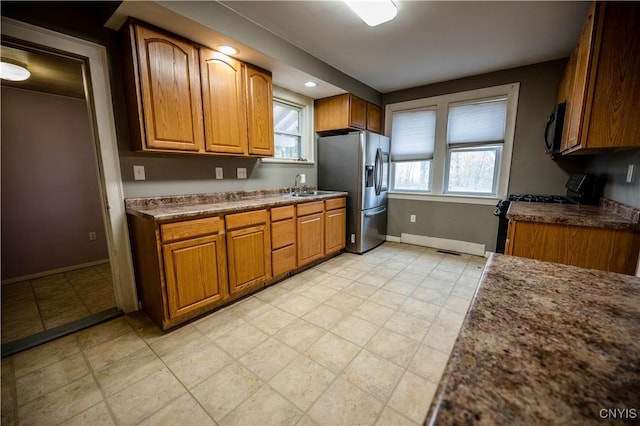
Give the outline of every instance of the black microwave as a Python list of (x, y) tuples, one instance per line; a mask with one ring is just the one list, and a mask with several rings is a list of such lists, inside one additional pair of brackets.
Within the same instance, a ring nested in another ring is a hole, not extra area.
[(566, 102), (557, 104), (547, 121), (544, 134), (545, 144), (545, 151), (548, 153), (560, 152), (561, 140), (566, 106)]

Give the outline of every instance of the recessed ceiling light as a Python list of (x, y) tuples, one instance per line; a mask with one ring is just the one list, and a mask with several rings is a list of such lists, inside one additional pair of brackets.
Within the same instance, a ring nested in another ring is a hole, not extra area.
[(220, 45), (222, 46), (218, 46), (218, 50), (223, 53), (229, 55), (234, 55), (238, 53), (238, 50), (231, 46), (227, 45)]
[(312, 81), (308, 81), (303, 84), (307, 87), (313, 88), (311, 87), (316, 87), (317, 85), (317, 83)]
[(353, 1), (343, 0), (368, 26), (375, 26), (393, 19), (397, 14), (397, 8), (391, 0), (363, 1), (355, 0)]
[(0, 78), (11, 81), (23, 81), (29, 78), (31, 74), (27, 69), (26, 66), (16, 62), (16, 63), (7, 62), (4, 58), (0, 64)]

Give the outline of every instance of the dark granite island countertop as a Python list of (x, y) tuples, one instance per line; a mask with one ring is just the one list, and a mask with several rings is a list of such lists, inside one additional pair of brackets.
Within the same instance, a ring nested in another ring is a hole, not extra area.
[(429, 425), (467, 424), (496, 425), (540, 424), (570, 425), (601, 424), (609, 409), (619, 409), (618, 413), (626, 413), (627, 422), (637, 422), (640, 417), (640, 278), (619, 274), (496, 254), (491, 254), (425, 421)]

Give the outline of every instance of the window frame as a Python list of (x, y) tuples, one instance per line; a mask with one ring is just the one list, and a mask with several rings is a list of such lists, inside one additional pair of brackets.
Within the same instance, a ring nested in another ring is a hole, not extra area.
[[(267, 163), (298, 164), (315, 164), (315, 138), (313, 122), (314, 122), (313, 99), (280, 87), (274, 85), (273, 90), (273, 104), (278, 103), (300, 109), (300, 148), (302, 160), (275, 157), (275, 145), (274, 148), (274, 157), (265, 158), (261, 158), (260, 161)], [(276, 132), (274, 127), (274, 145)]]
[[(391, 163), (391, 187), (389, 193), (389, 198), (469, 203), (476, 204), (493, 204), (507, 194), (509, 181), (519, 94), (520, 82), (507, 84), (407, 101), (388, 104), (385, 107), (385, 134), (390, 137), (392, 129), (392, 115), (394, 111), (421, 109), (436, 105), (436, 130), (434, 152), (431, 167), (430, 191), (418, 190), (395, 190), (395, 164)], [(450, 155), (450, 149), (447, 142), (448, 108), (449, 104), (487, 99), (506, 95), (507, 101), (507, 111), (505, 127), (505, 138), (503, 142), (497, 169), (494, 174), (495, 188), (495, 194), (462, 193), (458, 192), (447, 192)]]

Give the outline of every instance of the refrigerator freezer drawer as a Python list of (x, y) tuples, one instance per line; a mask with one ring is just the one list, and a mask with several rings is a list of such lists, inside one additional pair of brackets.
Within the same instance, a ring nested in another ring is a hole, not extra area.
[(381, 244), (386, 240), (387, 210), (386, 205), (379, 207), (359, 212), (360, 225), (355, 236), (355, 244), (347, 244), (347, 251), (358, 253), (363, 253), (376, 247)]

